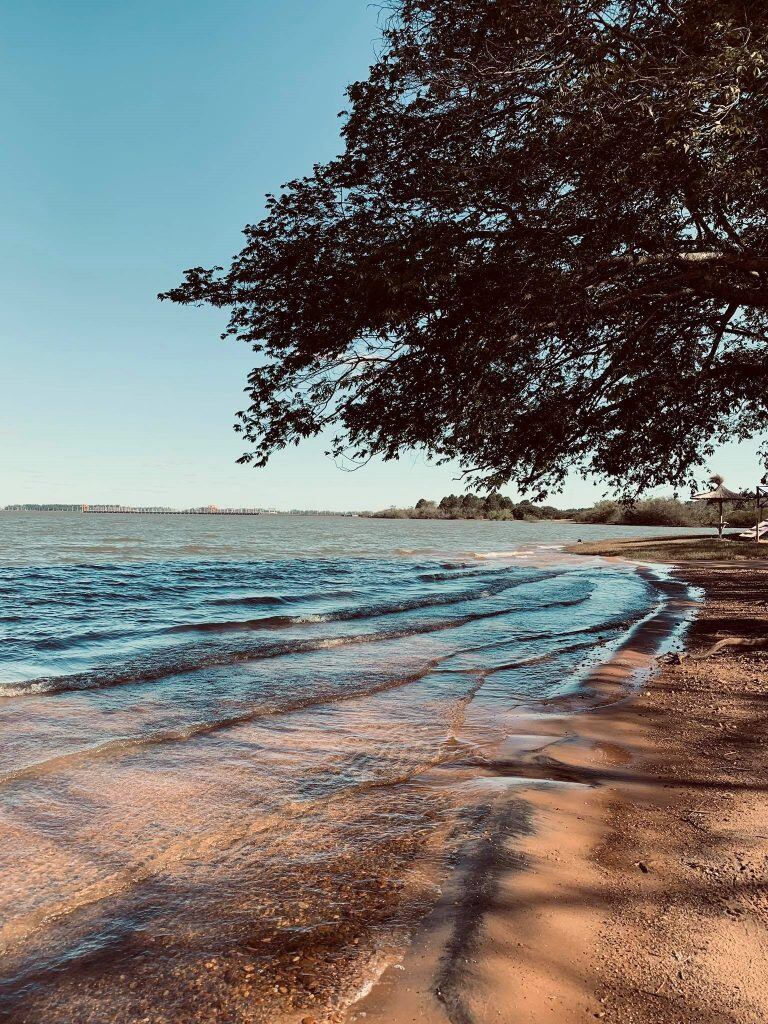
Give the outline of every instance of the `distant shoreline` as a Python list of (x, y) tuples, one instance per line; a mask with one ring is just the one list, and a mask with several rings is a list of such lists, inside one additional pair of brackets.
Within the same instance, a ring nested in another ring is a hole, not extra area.
[(92, 507), (76, 505), (78, 506), (52, 507), (6, 506), (0, 512), (34, 514), (70, 513), (92, 515), (132, 515), (247, 516), (288, 516), (360, 518), (370, 516), (365, 512), (310, 510), (281, 510), (265, 509), (195, 508), (183, 509), (143, 507)]

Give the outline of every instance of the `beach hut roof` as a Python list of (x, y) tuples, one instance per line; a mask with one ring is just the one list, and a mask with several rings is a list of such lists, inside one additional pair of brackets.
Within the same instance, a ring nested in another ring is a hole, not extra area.
[(693, 495), (693, 500), (725, 501), (738, 500), (742, 500), (744, 496), (727, 488), (723, 483), (719, 483), (713, 490)]

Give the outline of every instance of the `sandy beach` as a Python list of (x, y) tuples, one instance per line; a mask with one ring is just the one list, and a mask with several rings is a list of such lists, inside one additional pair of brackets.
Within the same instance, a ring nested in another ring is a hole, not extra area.
[[(511, 738), (475, 782), (490, 813), (473, 846), (459, 856), (440, 903), (420, 927), (403, 962), (385, 972), (373, 990), (347, 1010), (345, 1021), (471, 1024), (556, 1021), (677, 1022), (752, 1024), (768, 1019), (766, 867), (766, 725), (763, 704), (768, 671), (768, 652), (758, 644), (713, 646), (725, 637), (761, 638), (768, 623), (768, 562), (692, 562), (677, 567), (680, 592), (669, 613), (681, 620), (689, 613), (683, 582), (698, 588), (701, 598), (681, 652), (654, 658), (660, 640), (676, 623), (652, 621), (591, 680), (590, 707), (563, 707), (562, 713), (521, 722), (521, 736)], [(634, 696), (623, 698), (628, 676), (649, 673)]]

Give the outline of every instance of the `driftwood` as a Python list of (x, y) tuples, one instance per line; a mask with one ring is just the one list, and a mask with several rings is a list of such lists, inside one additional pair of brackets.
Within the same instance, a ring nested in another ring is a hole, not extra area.
[(718, 653), (723, 649), (727, 647), (761, 647), (768, 646), (768, 636), (749, 638), (729, 636), (719, 640), (706, 650), (698, 653), (693, 653), (688, 656), (693, 660), (704, 660)]

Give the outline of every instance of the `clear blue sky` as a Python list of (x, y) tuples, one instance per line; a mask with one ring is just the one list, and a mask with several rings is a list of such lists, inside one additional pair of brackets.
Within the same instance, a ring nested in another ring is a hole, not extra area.
[[(282, 454), (264, 471), (237, 466), (241, 443), (231, 428), (251, 358), (247, 347), (217, 340), (226, 315), (157, 303), (156, 293), (178, 282), (184, 267), (224, 262), (241, 247), (240, 228), (262, 215), (264, 194), (336, 152), (344, 85), (365, 75), (377, 37), (377, 9), (362, 0), (282, 0), (134, 0), (122, 4), (92, 0), (26, 0), (4, 6), (0, 54), (0, 88), (4, 157), (0, 165), (0, 210), (3, 244), (0, 254), (0, 505), (15, 501), (109, 502), (371, 508), (461, 490), (450, 467), (437, 469), (418, 456), (347, 475), (324, 458), (322, 441)], [(734, 486), (753, 482), (752, 448), (726, 451), (716, 465)], [(574, 480), (558, 503), (587, 503), (598, 493), (591, 485)]]

